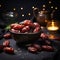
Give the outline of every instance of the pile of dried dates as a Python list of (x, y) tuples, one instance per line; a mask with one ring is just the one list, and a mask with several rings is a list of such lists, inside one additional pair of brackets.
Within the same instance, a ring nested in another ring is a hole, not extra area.
[(54, 51), (54, 47), (49, 45), (45, 45), (33, 44), (29, 44), (31, 45), (27, 45), (27, 50), (32, 53), (36, 53), (42, 51), (47, 51), (51, 52)]
[(40, 27), (42, 27), (36, 22), (33, 23), (31, 20), (24, 20), (24, 21), (19, 23), (15, 23), (10, 25), (11, 29), (10, 30), (15, 33), (36, 33), (40, 31)]

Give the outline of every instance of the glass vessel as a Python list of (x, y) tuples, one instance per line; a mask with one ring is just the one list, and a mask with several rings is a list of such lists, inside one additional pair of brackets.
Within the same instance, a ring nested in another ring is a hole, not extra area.
[(47, 29), (50, 31), (55, 31), (59, 30), (59, 26), (57, 21), (51, 20), (53, 21), (48, 22), (47, 25)]
[(48, 22), (47, 25), (47, 29), (49, 34), (48, 38), (49, 36), (49, 39), (57, 39), (58, 35), (59, 25), (57, 21), (51, 20), (53, 21)]

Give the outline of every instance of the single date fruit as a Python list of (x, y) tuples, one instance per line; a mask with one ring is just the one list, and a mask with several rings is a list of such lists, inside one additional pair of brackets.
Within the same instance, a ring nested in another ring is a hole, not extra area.
[(24, 33), (29, 31), (30, 29), (30, 27), (28, 26), (24, 26), (26, 27), (22, 28), (21, 32)]
[(3, 35), (3, 37), (9, 39), (7, 38), (11, 38), (11, 34), (9, 33), (7, 33)]
[(33, 47), (28, 47), (28, 51), (34, 53), (38, 52), (37, 51), (37, 48)]
[(12, 54), (14, 53), (14, 49), (11, 47), (6, 47), (2, 50), (4, 50), (4, 52)]
[(40, 27), (36, 27), (33, 31), (33, 33), (36, 33), (40, 31)]
[(40, 45), (36, 44), (33, 44), (34, 47), (37, 48), (38, 51), (41, 51), (42, 50)]
[(11, 41), (7, 40), (3, 42), (3, 46), (5, 47), (8, 47), (10, 44), (10, 42)]
[(54, 48), (52, 46), (44, 45), (42, 47), (43, 50), (48, 51), (54, 51)]
[(38, 23), (34, 22), (33, 25), (35, 27), (40, 27), (40, 25)]
[(18, 23), (14, 23), (9, 26), (12, 28), (17, 25), (18, 25)]
[(24, 20), (23, 24), (24, 22), (24, 25), (26, 25), (30, 26), (32, 23), (32, 21), (30, 20)]
[(11, 29), (11, 32), (16, 33), (20, 33), (20, 30)]
[(40, 37), (43, 39), (48, 39), (48, 35), (44, 33), (41, 33)]
[(19, 25), (16, 25), (12, 28), (16, 30), (20, 30), (25, 26), (23, 25), (17, 24)]

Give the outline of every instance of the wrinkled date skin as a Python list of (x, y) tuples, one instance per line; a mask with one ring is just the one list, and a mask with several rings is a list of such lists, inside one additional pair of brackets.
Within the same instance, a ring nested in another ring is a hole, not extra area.
[(33, 33), (36, 33), (40, 31), (40, 27), (36, 27), (33, 31)]
[(44, 45), (42, 47), (43, 50), (48, 51), (54, 51), (54, 48), (52, 46)]
[(42, 50), (41, 46), (37, 44), (33, 44), (34, 47), (37, 48), (38, 51), (41, 51)]
[(12, 32), (15, 33), (20, 33), (20, 30), (11, 29)]
[(4, 52), (12, 54), (14, 53), (14, 49), (11, 47), (6, 47), (2, 50), (4, 50)]
[(22, 30), (21, 32), (23, 32), (21, 33), (29, 32), (30, 28), (29, 26), (25, 26)]
[(24, 20), (23, 24), (24, 22), (24, 25), (31, 26), (32, 22), (31, 20)]
[(8, 47), (10, 44), (10, 42), (11, 41), (7, 40), (3, 42), (3, 46), (5, 47)]
[(13, 29), (18, 30), (22, 29), (24, 26), (25, 25), (21, 25), (19, 24), (15, 26), (14, 25)]
[(32, 53), (36, 53), (37, 52), (37, 48), (33, 47), (28, 47), (28, 51)]
[(11, 29), (10, 28), (11, 32), (16, 33), (27, 33), (25, 32), (30, 33), (36, 33), (40, 31), (40, 25), (36, 22), (33, 23), (31, 20), (24, 20), (22, 24), (17, 24), (19, 23), (15, 24), (17, 23), (13, 24), (10, 25)]
[(11, 34), (9, 33), (7, 33), (2, 36), (7, 39), (10, 38), (11, 38)]
[(14, 23), (9, 26), (12, 28), (17, 25), (19, 24), (16, 23)]
[(40, 25), (36, 22), (34, 22), (33, 25), (35, 27), (40, 27)]

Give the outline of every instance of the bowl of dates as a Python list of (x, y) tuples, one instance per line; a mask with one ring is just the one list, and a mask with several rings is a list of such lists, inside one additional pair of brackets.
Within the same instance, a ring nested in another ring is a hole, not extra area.
[(13, 39), (17, 42), (26, 42), (38, 40), (41, 33), (41, 32), (40, 28), (41, 30), (40, 26), (41, 27), (37, 22), (33, 22), (30, 20), (25, 20), (22, 22), (18, 23), (14, 23), (10, 25), (10, 31)]

